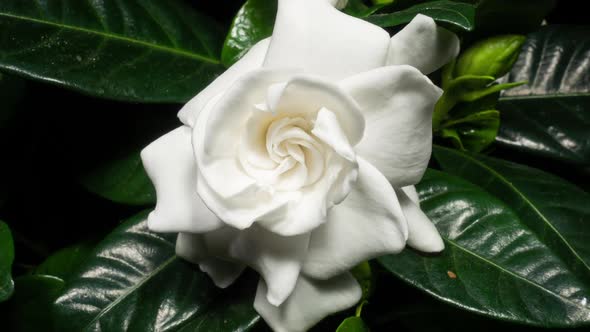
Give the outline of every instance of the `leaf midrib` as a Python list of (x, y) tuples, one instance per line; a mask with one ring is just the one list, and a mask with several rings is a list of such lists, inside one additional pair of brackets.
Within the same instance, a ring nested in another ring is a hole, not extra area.
[(159, 266), (155, 269), (141, 278), (138, 282), (131, 287), (127, 288), (124, 293), (100, 311), (96, 315), (90, 322), (86, 324), (82, 330), (86, 331), (93, 326), (96, 322), (117, 305), (120, 303), (132, 293), (141, 287), (153, 277), (162, 271), (168, 266), (177, 260), (179, 256), (173, 255), (165, 261)]
[(501, 174), (497, 171), (491, 167), (480, 161), (466, 154), (460, 154), (451, 149), (445, 149), (459, 156), (470, 160), (482, 168), (486, 170), (501, 181), (518, 195), (520, 196), (523, 201), (533, 209), (533, 210), (543, 221), (563, 242), (570, 250), (579, 261), (590, 271), (590, 266), (583, 260), (579, 254), (563, 236), (549, 221), (530, 200), (519, 190), (509, 181)]
[(220, 60), (182, 49), (169, 47), (124, 36), (75, 26), (28, 17), (7, 13), (0, 13), (0, 17), (5, 17), (13, 19), (25, 21), (52, 26), (62, 29), (69, 30), (100, 36), (109, 39), (121, 41), (173, 54), (213, 64), (220, 64)]

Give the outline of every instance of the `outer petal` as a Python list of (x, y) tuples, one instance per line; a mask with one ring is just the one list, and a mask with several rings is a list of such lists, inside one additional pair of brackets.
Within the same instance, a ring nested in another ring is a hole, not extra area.
[(273, 36), (264, 65), (270, 67), (291, 67), (302, 68), (305, 72), (335, 78), (341, 78), (385, 65), (388, 48), (389, 38), (388, 33), (379, 27), (369, 23), (342, 13), (330, 5), (329, 1), (307, 0), (280, 0)]
[(396, 189), (396, 194), (397, 194), (405, 216), (408, 223), (409, 232), (408, 241), (407, 240), (408, 245), (420, 251), (427, 252), (441, 252), (444, 248), (444, 243), (435, 226), (423, 212), (419, 206), (418, 196), (415, 187), (411, 186), (400, 189)]
[(270, 43), (270, 37), (259, 42), (255, 45), (236, 63), (228, 69), (207, 87), (188, 102), (180, 111), (178, 115), (181, 121), (186, 125), (193, 127), (200, 112), (213, 97), (223, 92), (227, 89), (241, 76), (253, 70), (260, 68), (262, 65)]
[(305, 257), (307, 252), (309, 241), (309, 234), (305, 234), (297, 236), (285, 237), (279, 236), (268, 231), (259, 226), (255, 225), (250, 228), (241, 232), (231, 246), (230, 253), (231, 257), (248, 265), (260, 273), (265, 282), (268, 286), (267, 301), (276, 306), (284, 302), (291, 293), (295, 286)]
[[(244, 264), (234, 262), (213, 256), (213, 252), (208, 247), (206, 239), (207, 235), (183, 233), (180, 233), (177, 239), (176, 246), (176, 254), (181, 257), (195, 264), (198, 264), (201, 270), (209, 275), (217, 287), (224, 288), (228, 287), (237, 279), (245, 268)], [(230, 243), (228, 240), (226, 246)]]
[(320, 281), (301, 276), (292, 294), (281, 306), (277, 307), (268, 302), (265, 296), (267, 292), (265, 283), (261, 280), (259, 284), (254, 304), (255, 309), (275, 332), (301, 332), (306, 331), (325, 317), (331, 314), (350, 308), (360, 300), (362, 293), (360, 286), (348, 272), (329, 280)]
[(400, 252), (404, 247), (408, 232), (406, 221), (393, 189), (383, 175), (365, 160), (359, 158), (359, 177), (350, 194), (341, 204), (336, 206), (329, 212), (328, 221), (312, 233), (308, 256), (305, 262), (303, 272), (307, 275), (319, 279), (327, 279), (346, 271), (361, 262), (381, 255)]
[(364, 136), (355, 149), (358, 155), (363, 157), (380, 170), (395, 188), (417, 183), (421, 178), (429, 161), (432, 145), (432, 113), (436, 102), (443, 92), (416, 69), (409, 66), (391, 66), (377, 69), (351, 77), (340, 82), (343, 89), (352, 95), (365, 115), (366, 127)]
[(203, 203), (196, 191), (197, 179), (197, 167), (192, 150), (191, 139), (191, 129), (186, 126), (182, 126), (153, 142), (140, 153), (145, 168), (156, 189), (157, 197), (157, 204), (155, 210), (148, 216), (148, 225), (151, 230), (158, 232), (185, 232), (198, 233), (207, 232), (224, 225)]
[(425, 74), (428, 74), (438, 69), (458, 55), (459, 51), (459, 40), (455, 34), (443, 28), (437, 26), (433, 19), (419, 13), (405, 28), (391, 38), (387, 59), (387, 65), (410, 65), (417, 68)]

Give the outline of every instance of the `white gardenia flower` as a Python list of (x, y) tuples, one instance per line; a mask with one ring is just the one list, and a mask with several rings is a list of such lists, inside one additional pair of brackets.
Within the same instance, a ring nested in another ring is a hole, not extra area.
[(459, 42), (455, 35), (435, 25), (433, 19), (419, 15), (392, 39), (384, 29), (342, 13), (333, 7), (339, 0), (280, 0), (273, 36), (258, 43), (244, 57), (188, 103), (179, 113), (183, 125), (154, 142), (142, 151), (143, 163), (157, 190), (157, 206), (148, 219), (149, 228), (158, 232), (178, 232), (177, 254), (198, 265), (221, 288), (233, 283), (248, 265), (262, 276), (253, 306), (275, 331), (305, 331), (326, 316), (355, 305), (361, 297), (361, 289), (348, 271), (360, 262), (382, 255), (400, 252), (406, 244), (425, 252), (439, 252), (445, 247), (436, 229), (420, 209), (414, 185), (422, 178), (431, 153), (431, 124), (433, 108), (442, 91), (425, 76), (458, 55)]

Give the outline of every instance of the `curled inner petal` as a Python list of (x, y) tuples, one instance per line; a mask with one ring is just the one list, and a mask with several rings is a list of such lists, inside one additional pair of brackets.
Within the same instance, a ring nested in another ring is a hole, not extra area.
[(248, 121), (239, 150), (239, 160), (246, 174), (255, 179), (260, 186), (272, 186), (273, 190), (286, 191), (298, 190), (306, 186), (314, 184), (323, 175), (325, 164), (325, 148), (311, 132), (313, 125), (309, 116), (297, 115), (292, 116), (286, 115), (276, 115), (268, 113), (255, 112)]

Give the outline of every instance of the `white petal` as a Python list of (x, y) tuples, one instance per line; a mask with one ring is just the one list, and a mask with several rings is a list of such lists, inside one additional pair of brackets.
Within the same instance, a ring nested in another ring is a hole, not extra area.
[(374, 25), (340, 12), (326, 1), (310, 0), (280, 0), (272, 40), (263, 66), (278, 68), (285, 67), (294, 67), (303, 69), (306, 73), (315, 74), (335, 78), (341, 78), (385, 65), (389, 41), (389, 36), (386, 31)]
[(265, 283), (260, 280), (254, 304), (255, 309), (275, 332), (302, 332), (307, 330), (327, 316), (347, 309), (355, 305), (361, 298), (362, 290), (356, 281), (348, 272), (332, 279), (322, 281), (310, 279), (304, 276), (300, 277), (294, 290), (290, 297), (279, 307), (273, 305), (267, 301), (266, 296), (267, 291)]
[(297, 200), (300, 194), (296, 192), (291, 193), (285, 192), (276, 193), (272, 194), (268, 192), (254, 188), (240, 193), (237, 197), (225, 198), (221, 197), (217, 192), (212, 189), (203, 176), (199, 173), (199, 179), (197, 189), (199, 195), (208, 207), (225, 223), (239, 229), (245, 229), (249, 227), (256, 221), (273, 223), (284, 219), (288, 211), (288, 205), (290, 201)]
[(366, 127), (364, 137), (355, 148), (358, 156), (362, 156), (381, 171), (394, 187), (400, 187), (417, 183), (421, 178), (426, 168), (431, 154), (432, 142), (432, 115), (435, 104), (442, 93), (430, 80), (416, 69), (409, 66), (391, 66), (381, 68), (351, 77), (341, 82), (342, 88), (352, 95), (361, 108), (366, 120)]
[(176, 254), (181, 257), (195, 264), (198, 264), (201, 270), (209, 275), (217, 287), (225, 288), (231, 285), (240, 275), (245, 268), (244, 264), (233, 262), (223, 259), (214, 257), (208, 248), (205, 239), (207, 235), (184, 233), (179, 233), (176, 244)]
[(405, 218), (396, 196), (395, 192), (383, 175), (374, 167), (359, 157), (359, 176), (347, 198), (329, 212), (328, 221), (317, 229), (313, 231), (309, 248), (309, 252), (303, 270), (305, 274), (318, 279), (330, 278), (348, 270), (363, 261), (387, 254), (398, 253), (404, 248), (408, 230)]
[(342, 9), (347, 6), (348, 0), (327, 0), (328, 2), (336, 8), (338, 9)]
[(411, 22), (398, 33), (391, 38), (387, 60), (387, 65), (410, 65), (417, 68), (425, 74), (431, 73), (446, 64), (459, 53), (459, 40), (455, 34), (443, 28), (437, 26), (433, 19), (419, 13)]
[(181, 121), (190, 127), (194, 127), (197, 118), (201, 110), (206, 106), (210, 99), (229, 88), (239, 77), (262, 66), (265, 57), (270, 43), (270, 37), (259, 42), (250, 49), (239, 61), (229, 68), (213, 82), (188, 102), (180, 111), (178, 115)]
[(356, 162), (351, 162), (342, 158), (336, 154), (332, 154), (326, 163), (328, 165), (319, 181), (311, 185), (304, 188), (299, 192), (301, 196), (297, 199), (292, 199), (285, 215), (281, 218), (262, 220), (258, 220), (259, 224), (272, 232), (285, 236), (291, 236), (308, 233), (316, 228), (326, 222), (329, 210), (336, 204), (340, 203), (346, 196), (350, 192), (351, 184), (355, 182), (358, 174), (358, 166)]
[(418, 202), (415, 188), (412, 186), (396, 190), (400, 203), (407, 221), (409, 230), (408, 245), (420, 251), (427, 252), (441, 252), (444, 248), (444, 243), (435, 226), (424, 213), (420, 208)]
[(259, 226), (255, 225), (250, 228), (241, 232), (231, 246), (230, 253), (231, 257), (246, 264), (259, 272), (268, 287), (267, 297), (267, 301), (276, 306), (280, 305), (291, 293), (299, 276), (302, 264), (306, 254), (309, 242), (309, 234), (305, 234), (291, 237), (285, 237), (279, 236), (268, 231)]
[(312, 133), (332, 148), (341, 156), (350, 161), (354, 162), (356, 159), (355, 153), (339, 123), (334, 113), (326, 108), (322, 108), (318, 113)]
[(198, 167), (197, 192), (209, 209), (226, 223), (240, 229), (248, 228), (255, 220), (262, 219), (273, 220), (282, 216), (287, 202), (293, 198), (288, 195), (271, 195), (267, 192), (262, 191), (252, 178), (247, 175), (239, 163), (239, 144), (242, 131), (247, 128), (246, 124), (251, 112), (255, 110), (256, 104), (265, 99), (267, 86), (292, 76), (290, 71), (257, 70), (243, 76), (215, 103), (209, 103), (199, 115), (197, 122), (193, 130), (192, 141)]
[(269, 97), (267, 100), (271, 109), (276, 113), (299, 114), (314, 114), (324, 107), (334, 113), (339, 122), (351, 145), (356, 145), (362, 137), (365, 127), (365, 119), (355, 100), (337, 85), (324, 79), (307, 75), (299, 75), (290, 79), (287, 84), (278, 84), (269, 89)]
[(191, 145), (191, 129), (186, 126), (182, 126), (167, 134), (152, 143), (141, 152), (141, 157), (145, 168), (156, 189), (157, 197), (156, 209), (148, 216), (148, 227), (152, 230), (158, 232), (180, 232), (203, 233), (217, 228), (224, 224), (203, 204), (196, 191), (197, 181), (197, 167)]
[(193, 141), (198, 164), (207, 162), (215, 158), (236, 158), (238, 145), (243, 131), (252, 112), (257, 111), (256, 105), (265, 100), (267, 88), (272, 84), (285, 81), (294, 75), (294, 71), (286, 69), (276, 70), (260, 69), (248, 73), (240, 77), (219, 99), (214, 105), (208, 105), (199, 116), (194, 130)]

